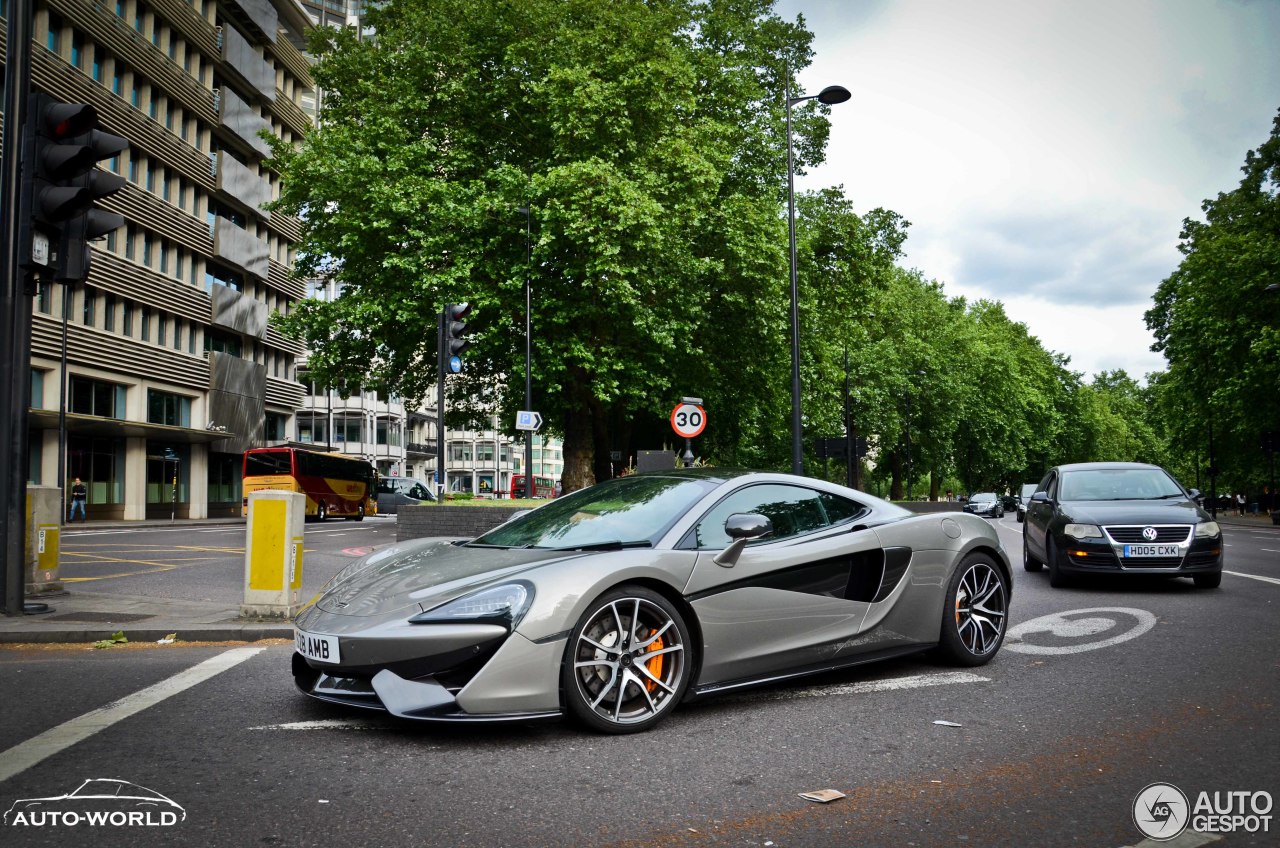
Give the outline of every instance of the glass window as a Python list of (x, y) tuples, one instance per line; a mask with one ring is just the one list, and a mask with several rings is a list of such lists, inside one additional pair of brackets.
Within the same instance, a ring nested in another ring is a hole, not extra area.
[(60, 52), (61, 32), (64, 25), (60, 16), (50, 13), (48, 20), (48, 29), (46, 45), (49, 50), (55, 53)]
[(115, 332), (116, 300), (115, 295), (107, 292), (104, 297), (104, 329)]
[(166, 345), (166, 338), (168, 321), (168, 317), (163, 313), (159, 313), (157, 317), (157, 344), (162, 345)]
[(38, 409), (43, 408), (44, 383), (44, 371), (33, 368), (30, 369), (31, 379), (31, 388), (30, 407)]
[(133, 303), (126, 301), (123, 308), (123, 334), (132, 338), (133, 332)]
[(828, 525), (818, 491), (792, 485), (764, 484), (744, 488), (733, 493), (716, 504), (699, 523), (695, 529), (695, 542), (699, 549), (723, 549), (732, 541), (724, 530), (724, 524), (730, 515), (738, 513), (753, 513), (768, 516), (774, 527), (772, 534), (751, 543), (766, 543), (819, 530)]
[(495, 458), (494, 445), (492, 442), (479, 442), (476, 446), (476, 461), (480, 463), (492, 464)]
[(158, 424), (173, 426), (190, 427), (190, 416), (191, 398), (150, 389), (148, 389), (148, 422)]
[(141, 339), (144, 341), (150, 341), (150, 332), (151, 314), (149, 306), (144, 305), (141, 309), (141, 315), (140, 319), (141, 327)]
[(82, 323), (86, 326), (95, 326), (95, 320), (96, 293), (93, 288), (86, 287), (83, 292), (82, 315)]
[(45, 314), (51, 314), (52, 308), (52, 284), (47, 281), (39, 281), (37, 289), (37, 307), (39, 311)]
[(113, 418), (123, 418), (125, 410), (125, 399), (127, 387), (82, 376), (72, 375), (70, 379), (70, 394), (68, 408), (72, 413)]
[(82, 67), (82, 64), (84, 52), (82, 35), (77, 31), (73, 31), (71, 41), (71, 54), (70, 59), (72, 65), (78, 68)]

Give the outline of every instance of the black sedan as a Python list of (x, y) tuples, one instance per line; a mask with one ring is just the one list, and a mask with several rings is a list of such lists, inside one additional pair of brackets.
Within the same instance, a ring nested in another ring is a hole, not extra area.
[(1213, 588), (1220, 585), (1223, 565), (1223, 547), (1220, 527), (1194, 500), (1195, 491), (1187, 491), (1159, 466), (1137, 463), (1080, 463), (1051, 468), (1029, 501), (1024, 527), (1024, 564), (1027, 571), (1038, 571), (1047, 564), (1051, 587), (1065, 586), (1072, 574), (1125, 573), (1192, 577), (1198, 587)]
[(962, 511), (985, 517), (1002, 518), (1005, 512), (1001, 498), (994, 493), (987, 492), (972, 495), (963, 507)]

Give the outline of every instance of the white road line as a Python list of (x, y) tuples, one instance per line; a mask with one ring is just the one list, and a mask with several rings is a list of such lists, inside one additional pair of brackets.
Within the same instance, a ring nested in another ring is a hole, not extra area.
[(1280, 550), (1261, 548), (1260, 550), (1265, 552), (1269, 552), (1280, 553)]
[(261, 726), (255, 726), (247, 729), (253, 731), (273, 731), (277, 730), (294, 731), (323, 730), (394, 730), (395, 726), (386, 722), (380, 722), (358, 719), (328, 719), (322, 720), (303, 721)]
[(133, 693), (68, 721), (0, 753), (0, 782), (7, 780), (55, 754), (80, 742), (118, 722), (229, 669), (263, 651), (264, 647), (246, 647), (228, 650), (151, 686)]
[(1261, 581), (1280, 585), (1280, 579), (1256, 575), (1224, 570), (1224, 574), (1231, 574), (1237, 576), (1245, 577)]
[(951, 684), (989, 682), (989, 678), (966, 672), (942, 672), (841, 685), (808, 687), (800, 689), (773, 691), (752, 695), (743, 695), (733, 699), (754, 700), (791, 700), (800, 698), (868, 694), (889, 691), (895, 691)]

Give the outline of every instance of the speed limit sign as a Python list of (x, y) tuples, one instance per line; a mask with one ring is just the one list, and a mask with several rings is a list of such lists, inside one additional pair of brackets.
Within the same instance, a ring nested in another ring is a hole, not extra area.
[(698, 436), (706, 426), (706, 412), (700, 405), (689, 403), (681, 403), (674, 408), (670, 416), (670, 422), (675, 433), (680, 437), (691, 438)]

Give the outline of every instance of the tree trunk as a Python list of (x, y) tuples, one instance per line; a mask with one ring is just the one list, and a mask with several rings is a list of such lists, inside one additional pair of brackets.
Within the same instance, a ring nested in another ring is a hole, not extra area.
[(565, 434), (563, 451), (564, 469), (562, 476), (562, 492), (566, 494), (593, 485), (596, 481), (593, 469), (594, 453), (594, 422), (595, 412), (586, 375), (579, 373), (574, 375), (566, 389), (568, 400), (564, 425)]
[(904, 472), (902, 458), (896, 450), (890, 457), (891, 479), (889, 495), (889, 500), (894, 501), (901, 501), (904, 497)]
[(931, 472), (930, 491), (929, 500), (935, 502), (939, 501), (939, 483), (941, 475), (936, 472)]

